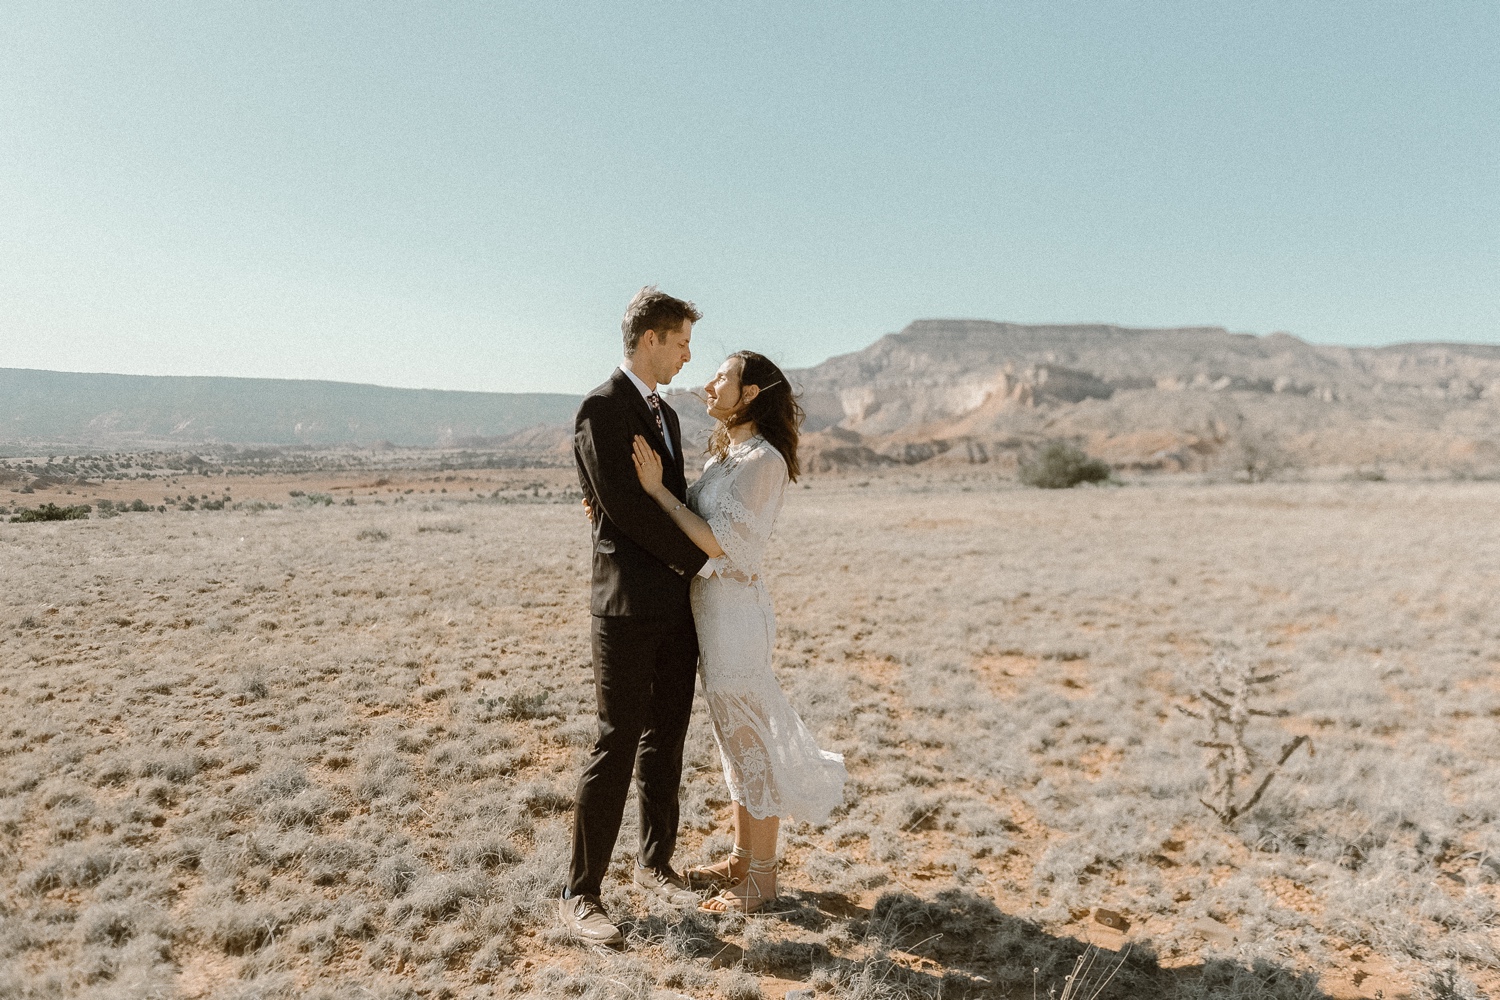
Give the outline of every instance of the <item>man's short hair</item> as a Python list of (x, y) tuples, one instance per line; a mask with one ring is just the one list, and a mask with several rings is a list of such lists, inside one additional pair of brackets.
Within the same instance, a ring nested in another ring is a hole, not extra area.
[(679, 299), (661, 291), (653, 284), (642, 288), (631, 301), (626, 310), (621, 324), (625, 356), (630, 358), (634, 354), (642, 336), (648, 331), (654, 331), (659, 339), (681, 328), (684, 321), (696, 323), (701, 317), (701, 313), (692, 302)]

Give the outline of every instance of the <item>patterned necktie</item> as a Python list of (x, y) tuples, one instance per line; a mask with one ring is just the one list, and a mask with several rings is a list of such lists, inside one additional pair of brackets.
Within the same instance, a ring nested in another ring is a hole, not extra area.
[[(654, 391), (646, 396), (646, 400), (653, 413), (660, 433), (664, 442), (667, 442), (667, 435), (660, 407), (660, 401), (658, 396)], [(670, 448), (670, 441), (668, 445)]]

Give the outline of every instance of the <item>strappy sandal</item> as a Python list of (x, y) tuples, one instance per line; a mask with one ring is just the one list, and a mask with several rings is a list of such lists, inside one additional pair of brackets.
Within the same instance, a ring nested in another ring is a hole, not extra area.
[(738, 881), (730, 874), (733, 860), (741, 858), (751, 858), (751, 852), (747, 849), (735, 844), (728, 860), (710, 865), (698, 866), (686, 869), (683, 873), (687, 880), (690, 888), (696, 891), (706, 890), (715, 893), (730, 887)]
[[(744, 878), (699, 904), (699, 911), (714, 913), (736, 912), (747, 915), (756, 913), (777, 897), (775, 893), (768, 895), (763, 894), (758, 876), (775, 876), (780, 868), (776, 857), (762, 860), (752, 857), (747, 874)], [(744, 888), (744, 895), (733, 891)], [(711, 904), (719, 904), (718, 908)]]

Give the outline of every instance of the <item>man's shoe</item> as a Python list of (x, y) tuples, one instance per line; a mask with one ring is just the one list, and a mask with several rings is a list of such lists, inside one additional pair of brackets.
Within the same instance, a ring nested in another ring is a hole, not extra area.
[(580, 895), (559, 900), (559, 913), (562, 924), (574, 937), (587, 943), (613, 947), (623, 944), (623, 936), (618, 927), (610, 921), (598, 895)]
[(646, 868), (637, 864), (634, 869), (633, 880), (634, 884), (647, 892), (672, 905), (682, 907), (695, 907), (701, 898), (689, 886), (685, 879), (668, 866), (657, 868)]

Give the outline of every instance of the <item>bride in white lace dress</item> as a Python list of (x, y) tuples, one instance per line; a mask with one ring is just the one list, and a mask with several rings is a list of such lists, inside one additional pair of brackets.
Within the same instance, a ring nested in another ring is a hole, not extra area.
[(801, 410), (781, 371), (765, 357), (745, 350), (729, 357), (705, 388), (709, 414), (718, 421), (710, 445), (711, 456), (700, 479), (689, 488), (686, 507), (661, 485), (661, 460), (643, 438), (637, 438), (633, 455), (642, 486), (712, 559), (692, 585), (691, 598), (700, 649), (700, 674), (730, 795), (735, 804), (735, 847), (729, 859), (687, 872), (691, 882), (721, 891), (701, 904), (705, 910), (753, 912), (776, 895), (776, 850), (781, 816), (822, 825), (842, 799), (846, 774), (841, 755), (822, 750), (787, 699), (771, 671), (776, 624), (772, 602), (762, 575), (762, 558), (787, 488), (798, 472), (796, 449)]

